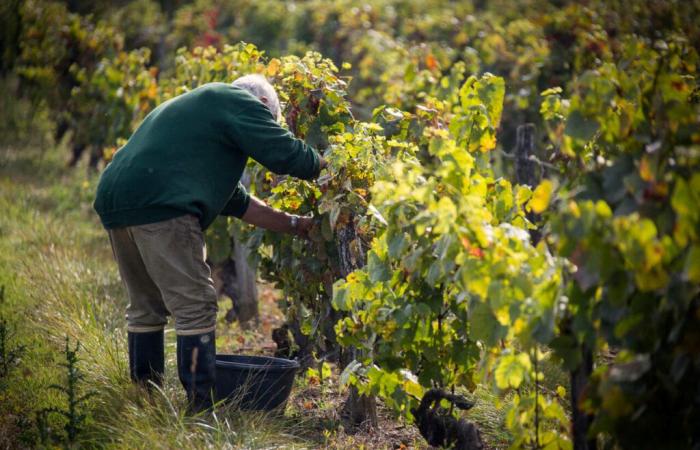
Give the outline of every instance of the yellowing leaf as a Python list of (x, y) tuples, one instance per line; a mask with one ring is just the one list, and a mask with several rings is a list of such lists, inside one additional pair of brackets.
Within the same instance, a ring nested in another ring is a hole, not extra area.
[(654, 174), (653, 174), (647, 156), (641, 158), (639, 169), (640, 176), (644, 181), (649, 182), (654, 179)]
[(575, 201), (571, 200), (568, 205), (569, 212), (576, 218), (578, 218), (582, 215), (580, 209), (578, 205)]
[(149, 99), (155, 99), (157, 95), (157, 87), (156, 83), (151, 83), (148, 89), (147, 95)]
[(549, 180), (545, 179), (538, 185), (533, 193), (532, 198), (529, 203), (530, 210), (538, 214), (543, 212), (548, 206), (550, 202), (551, 195), (554, 188), (553, 183)]
[(280, 60), (276, 58), (273, 58), (268, 64), (266, 71), (267, 76), (273, 77), (277, 74), (280, 68), (281, 64)]
[(499, 389), (515, 388), (516, 389), (521, 385), (531, 368), (531, 362), (529, 357), (526, 353), (522, 353), (515, 355), (506, 355), (501, 358), (495, 372), (495, 377), (496, 383)]
[(438, 69), (438, 64), (437, 60), (432, 54), (428, 54), (425, 59), (425, 63), (427, 68), (432, 71), (436, 69)]
[(422, 397), (424, 393), (423, 387), (418, 383), (411, 380), (406, 380), (403, 384), (404, 391), (408, 394), (418, 398)]
[(561, 398), (566, 398), (566, 390), (563, 386), (559, 385), (558, 385), (556, 389), (557, 395)]

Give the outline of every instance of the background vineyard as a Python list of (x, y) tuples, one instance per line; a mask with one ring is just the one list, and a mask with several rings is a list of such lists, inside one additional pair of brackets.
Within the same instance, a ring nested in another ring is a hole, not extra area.
[(374, 398), (403, 420), (413, 421), (412, 411), (426, 390), (435, 387), (469, 395), (479, 388), (493, 393), (489, 401), (504, 404), (507, 444), (515, 448), (691, 448), (700, 444), (700, 197), (700, 95), (698, 80), (700, 29), (695, 22), (700, 6), (697, 1), (398, 1), (180, 1), (62, 2), (9, 0), (1, 7), (2, 145), (14, 149), (63, 145), (66, 163), (99, 170), (156, 104), (209, 81), (231, 81), (242, 74), (262, 73), (279, 88), (285, 126), (322, 152), (330, 165), (314, 183), (279, 177), (251, 162), (247, 170), (253, 192), (277, 208), (318, 218), (308, 242), (245, 227), (236, 221), (219, 219), (207, 235), (213, 262), (230, 257), (230, 234), (250, 247), (261, 276), (283, 292), (283, 307), (299, 354), (307, 366), (323, 368), (324, 361), (338, 368), (342, 384), (352, 387), (347, 405), (356, 421), (374, 421)]

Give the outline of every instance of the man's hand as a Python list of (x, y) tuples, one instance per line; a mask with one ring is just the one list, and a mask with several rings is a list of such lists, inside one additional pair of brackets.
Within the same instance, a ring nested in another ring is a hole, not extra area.
[(293, 232), (296, 235), (308, 239), (309, 232), (313, 226), (314, 221), (312, 217), (307, 217), (297, 216), (296, 225)]
[(322, 170), (327, 167), (327, 162), (325, 158), (321, 157), (319, 159), (319, 166), (320, 170)]

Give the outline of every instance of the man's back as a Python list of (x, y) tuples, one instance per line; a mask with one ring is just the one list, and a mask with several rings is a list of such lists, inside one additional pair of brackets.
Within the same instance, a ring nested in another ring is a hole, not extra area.
[[(244, 195), (236, 190), (249, 155), (279, 173), (289, 173), (306, 178), (312, 178), (318, 170), (318, 158), (314, 151), (297, 140), (277, 124), (269, 111), (261, 102), (246, 91), (223, 83), (210, 83), (163, 103), (151, 112), (105, 170), (99, 183), (95, 207), (107, 229), (156, 222), (187, 214), (198, 216), (202, 228), (206, 228), (225, 207), (234, 215), (243, 207)], [(233, 195), (235, 204), (227, 204)]]

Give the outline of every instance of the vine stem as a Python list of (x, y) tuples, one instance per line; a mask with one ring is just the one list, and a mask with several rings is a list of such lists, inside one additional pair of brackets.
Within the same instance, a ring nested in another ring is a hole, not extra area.
[(540, 448), (539, 437), (539, 406), (538, 401), (539, 393), (538, 366), (538, 362), (537, 349), (535, 346), (534, 351), (534, 357), (535, 383), (535, 448), (538, 449)]

